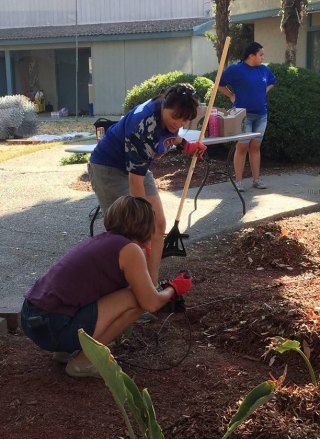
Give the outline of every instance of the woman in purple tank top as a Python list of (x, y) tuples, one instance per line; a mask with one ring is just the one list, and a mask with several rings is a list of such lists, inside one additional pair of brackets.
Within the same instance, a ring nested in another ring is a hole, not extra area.
[(131, 324), (135, 322), (145, 310), (153, 313), (162, 307), (176, 295), (183, 295), (189, 291), (192, 285), (191, 277), (186, 278), (183, 272), (168, 283), (160, 294), (156, 289), (149, 274), (144, 251), (150, 240), (155, 227), (154, 212), (150, 203), (142, 197), (122, 196), (111, 205), (105, 216), (104, 224), (108, 231), (80, 243), (59, 260), (45, 275), (40, 278), (26, 294), (21, 313), (21, 324), (25, 335), (41, 348), (53, 352), (55, 360), (67, 363), (66, 372), (71, 376), (79, 377), (92, 376), (99, 376), (98, 372), (81, 351), (78, 335), (78, 329), (82, 328), (96, 340), (105, 345), (109, 344)]

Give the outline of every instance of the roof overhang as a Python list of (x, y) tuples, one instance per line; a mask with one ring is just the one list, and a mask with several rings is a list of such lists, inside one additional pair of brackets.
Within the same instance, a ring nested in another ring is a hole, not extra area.
[(142, 40), (174, 38), (198, 36), (211, 29), (213, 25), (213, 19), (196, 18), (194, 19), (166, 20), (160, 20), (140, 22), (105, 23), (86, 25), (80, 25), (58, 26), (54, 27), (48, 26), (33, 28), (5, 29), (0, 29), (0, 47), (43, 45), (62, 44), (74, 44), (75, 38), (80, 43), (87, 43), (107, 41)]

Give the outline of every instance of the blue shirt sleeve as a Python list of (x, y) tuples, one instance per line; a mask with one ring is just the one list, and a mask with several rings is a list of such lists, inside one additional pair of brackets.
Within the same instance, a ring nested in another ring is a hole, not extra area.
[(235, 70), (235, 66), (237, 65), (232, 64), (234, 65), (230, 65), (226, 70), (224, 70), (221, 77), (219, 86), (223, 86), (224, 87), (228, 85), (232, 85)]
[(146, 118), (142, 119), (138, 124), (133, 131), (129, 130), (125, 137), (125, 162), (127, 171), (142, 176), (146, 175), (147, 171), (152, 160), (156, 154), (155, 150), (156, 150), (158, 143), (156, 132), (157, 123), (155, 115), (152, 114)]

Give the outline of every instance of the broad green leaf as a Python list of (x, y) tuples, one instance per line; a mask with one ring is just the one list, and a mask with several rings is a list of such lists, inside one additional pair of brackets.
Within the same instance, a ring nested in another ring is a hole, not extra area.
[(79, 329), (78, 333), (81, 346), (85, 354), (94, 365), (104, 380), (107, 386), (111, 392), (116, 402), (124, 406), (127, 399), (126, 387), (125, 387), (121, 373), (122, 372), (120, 367), (114, 359), (110, 352), (109, 348), (98, 342), (88, 335), (83, 329)]
[(269, 347), (269, 351), (272, 349), (282, 354), (283, 353), (290, 350), (297, 352), (302, 357), (305, 362), (309, 372), (313, 385), (316, 386), (318, 385), (318, 381), (313, 368), (308, 358), (301, 349), (300, 342), (296, 341), (297, 340), (284, 339), (281, 337), (276, 337), (272, 339), (271, 347)]
[(81, 346), (85, 354), (95, 366), (103, 378), (121, 412), (127, 427), (130, 438), (136, 438), (130, 422), (125, 406), (126, 403), (135, 418), (144, 439), (149, 432), (151, 439), (163, 439), (163, 435), (160, 427), (156, 421), (155, 413), (151, 399), (146, 389), (141, 393), (132, 379), (125, 373), (124, 373), (111, 354), (108, 348), (95, 340), (87, 334), (81, 328), (79, 331), (79, 338)]
[(134, 382), (126, 373), (122, 371), (122, 375), (123, 381), (127, 389), (127, 401), (128, 405), (134, 416), (139, 425), (141, 431), (144, 435), (148, 428), (148, 412), (146, 408), (142, 397), (140, 392), (138, 388)]
[(287, 339), (282, 342), (280, 341), (278, 342), (282, 344), (276, 345), (274, 345), (273, 349), (278, 352), (281, 353), (283, 353), (289, 350), (299, 350), (300, 348), (300, 342), (293, 340)]
[(147, 389), (143, 389), (142, 394), (146, 409), (147, 409), (149, 417), (149, 429), (150, 439), (164, 439), (164, 437), (161, 429), (159, 425), (156, 420), (156, 417), (153, 405), (151, 398)]
[(276, 386), (273, 382), (266, 381), (253, 388), (249, 393), (240, 405), (238, 411), (234, 416), (229, 423), (227, 431), (222, 439), (227, 439), (236, 428), (245, 420), (259, 407), (271, 399)]

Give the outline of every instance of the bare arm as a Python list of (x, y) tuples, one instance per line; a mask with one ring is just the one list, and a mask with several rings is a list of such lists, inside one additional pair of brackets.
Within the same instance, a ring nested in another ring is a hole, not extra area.
[(166, 304), (174, 295), (174, 289), (170, 286), (165, 288), (160, 294), (155, 288), (149, 274), (144, 254), (141, 248), (136, 243), (130, 243), (120, 250), (119, 264), (129, 285), (141, 308), (150, 312), (154, 312)]
[(129, 172), (129, 192), (131, 196), (140, 197), (141, 197), (145, 198), (146, 194), (145, 195), (144, 180), (145, 177)]
[(226, 86), (219, 86), (218, 89), (219, 91), (229, 98), (232, 103), (236, 102), (235, 101), (235, 94)]
[(274, 86), (275, 85), (271, 84), (267, 86), (266, 90), (267, 94)]

